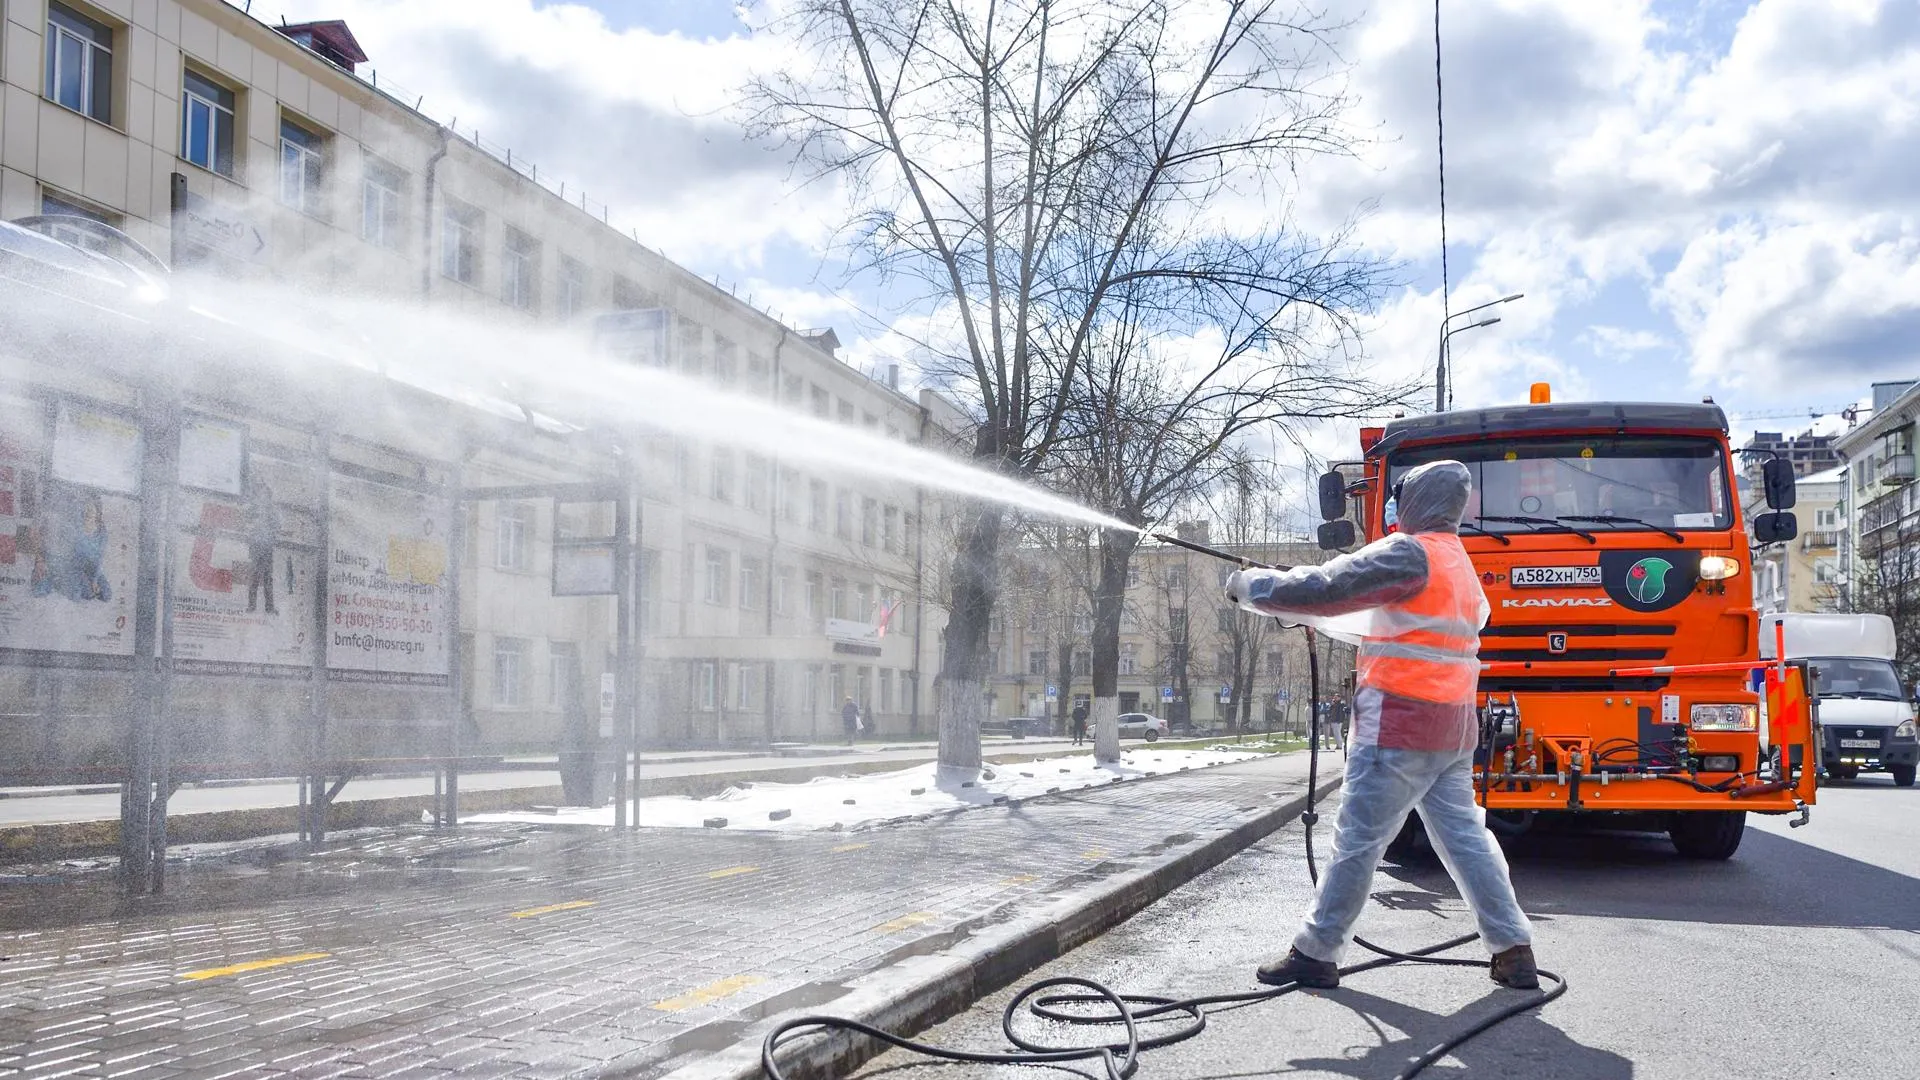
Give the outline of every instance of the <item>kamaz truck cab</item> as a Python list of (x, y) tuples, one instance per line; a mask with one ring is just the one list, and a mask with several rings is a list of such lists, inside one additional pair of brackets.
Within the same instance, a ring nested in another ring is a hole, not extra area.
[[(1362, 458), (1321, 478), (1322, 546), (1337, 549), (1355, 543), (1354, 512), (1369, 540), (1392, 530), (1394, 485), (1413, 467), (1443, 458), (1463, 462), (1475, 487), (1460, 532), (1491, 605), (1491, 621), (1481, 632), (1481, 741), (1475, 786), (1497, 829), (1524, 830), (1542, 814), (1634, 815), (1666, 829), (1682, 855), (1715, 859), (1730, 858), (1742, 839), (1746, 812), (1786, 813), (1804, 809), (1813, 796), (1812, 776), (1798, 777), (1798, 753), (1781, 770), (1761, 752), (1752, 679), (1759, 665), (1748, 534), (1741, 519), (1724, 413), (1715, 404), (1551, 403), (1548, 387), (1537, 383), (1529, 405), (1419, 415), (1361, 431)], [(1769, 506), (1784, 510), (1794, 502), (1790, 463), (1780, 459), (1765, 466)], [(1763, 544), (1793, 537), (1793, 516), (1775, 511), (1756, 518), (1753, 534)]]

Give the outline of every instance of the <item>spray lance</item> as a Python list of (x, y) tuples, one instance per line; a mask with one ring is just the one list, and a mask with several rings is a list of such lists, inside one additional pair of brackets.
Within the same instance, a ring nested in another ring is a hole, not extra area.
[(1288, 570), (1293, 568), (1267, 564), (1255, 561), (1214, 548), (1162, 533), (1147, 533), (1153, 539), (1218, 559), (1234, 563), (1244, 569), (1257, 569)]

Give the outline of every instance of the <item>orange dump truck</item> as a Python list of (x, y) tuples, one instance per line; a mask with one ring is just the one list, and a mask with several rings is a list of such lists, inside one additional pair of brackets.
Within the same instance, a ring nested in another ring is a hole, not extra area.
[[(1362, 430), (1362, 458), (1321, 477), (1322, 547), (1341, 548), (1358, 541), (1351, 517), (1357, 507), (1367, 540), (1391, 528), (1390, 491), (1416, 465), (1440, 459), (1461, 460), (1475, 483), (1461, 533), (1492, 607), (1481, 636), (1480, 741), (1475, 786), (1496, 830), (1528, 830), (1544, 815), (1606, 815), (1613, 824), (1664, 827), (1683, 856), (1725, 860), (1739, 847), (1748, 812), (1806, 815), (1814, 796), (1818, 753), (1803, 664), (1759, 660), (1748, 532), (1742, 521), (1725, 415), (1718, 406), (1658, 403), (1552, 403), (1546, 384), (1535, 384), (1529, 405), (1430, 414)], [(1764, 544), (1793, 538), (1793, 477), (1788, 461), (1763, 466), (1770, 512), (1754, 519), (1753, 539)], [(1768, 702), (1773, 747), (1763, 746), (1756, 713), (1761, 694)], [(1417, 818), (1411, 816), (1400, 846), (1419, 843)]]

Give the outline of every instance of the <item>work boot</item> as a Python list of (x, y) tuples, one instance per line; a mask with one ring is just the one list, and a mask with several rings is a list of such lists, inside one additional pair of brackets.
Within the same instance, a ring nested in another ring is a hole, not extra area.
[(1303, 988), (1331, 989), (1339, 986), (1340, 976), (1338, 966), (1333, 962), (1318, 960), (1301, 953), (1297, 948), (1291, 948), (1284, 958), (1264, 964), (1258, 969), (1256, 977), (1261, 983), (1272, 986), (1296, 985)]
[(1493, 955), (1489, 974), (1493, 981), (1508, 988), (1527, 990), (1539, 989), (1538, 971), (1530, 945), (1518, 945)]

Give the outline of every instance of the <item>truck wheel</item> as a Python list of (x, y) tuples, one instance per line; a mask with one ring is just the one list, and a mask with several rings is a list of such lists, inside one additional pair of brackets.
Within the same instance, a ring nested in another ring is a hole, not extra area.
[(1674, 813), (1667, 830), (1678, 853), (1685, 858), (1707, 860), (1726, 860), (1736, 852), (1744, 835), (1746, 811), (1685, 811)]
[(1892, 776), (1894, 784), (1899, 787), (1913, 787), (1916, 779), (1916, 765), (1892, 765), (1888, 767)]
[(1417, 812), (1410, 811), (1398, 833), (1388, 844), (1387, 853), (1397, 862), (1404, 865), (1430, 863), (1436, 859), (1436, 855), (1424, 828), (1424, 824)]

